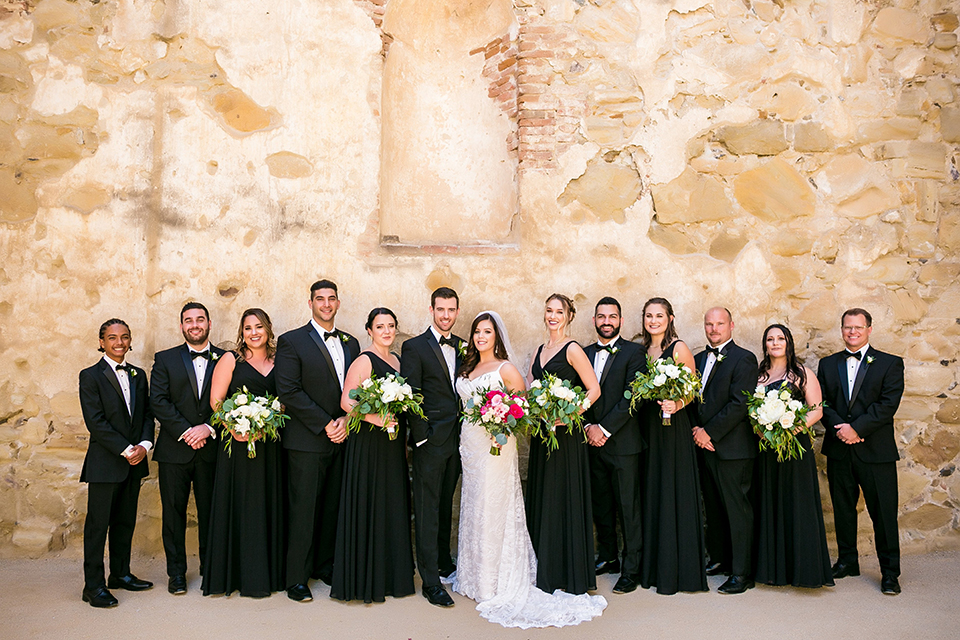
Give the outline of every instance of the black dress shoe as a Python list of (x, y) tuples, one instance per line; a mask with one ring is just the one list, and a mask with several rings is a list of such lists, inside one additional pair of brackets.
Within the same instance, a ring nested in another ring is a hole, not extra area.
[(638, 586), (637, 577), (625, 574), (622, 574), (613, 589), (613, 593), (618, 594), (623, 594), (635, 591)]
[(147, 590), (153, 587), (153, 583), (148, 581), (142, 580), (138, 578), (129, 572), (126, 576), (118, 577), (111, 576), (108, 578), (107, 585), (109, 589), (124, 589), (130, 591), (140, 591)]
[(856, 564), (850, 564), (837, 561), (832, 568), (832, 576), (834, 579), (838, 579), (849, 576), (859, 576), (860, 574), (859, 566)]
[(897, 595), (901, 593), (901, 589), (897, 577), (885, 577), (887, 576), (881, 578), (881, 592), (886, 595)]
[(422, 593), (427, 600), (433, 605), (441, 607), (450, 607), (454, 606), (454, 602), (443, 586), (437, 585), (438, 586), (423, 587)]
[(99, 608), (111, 608), (118, 605), (118, 600), (108, 591), (106, 587), (102, 586), (92, 589), (88, 589), (84, 588), (82, 592), (82, 601), (89, 603), (92, 607)]
[(745, 576), (740, 576), (734, 575), (730, 577), (719, 587), (718, 592), (726, 594), (739, 594), (745, 592), (746, 590), (754, 588), (755, 582), (747, 577)]
[(170, 577), (168, 581), (168, 593), (175, 595), (187, 594), (187, 583), (184, 575), (179, 575)]
[(456, 568), (455, 564), (452, 564), (447, 567), (441, 568), (438, 572), (439, 576), (443, 578), (447, 578), (455, 572)]
[(307, 602), (312, 601), (313, 597), (309, 587), (305, 584), (296, 584), (286, 589), (287, 596), (292, 600), (299, 602)]
[(729, 575), (729, 570), (724, 567), (721, 562), (709, 562), (705, 567), (706, 576), (725, 575)]
[(609, 573), (620, 573), (620, 562), (616, 559), (611, 560), (597, 561), (595, 571), (596, 575), (601, 575)]

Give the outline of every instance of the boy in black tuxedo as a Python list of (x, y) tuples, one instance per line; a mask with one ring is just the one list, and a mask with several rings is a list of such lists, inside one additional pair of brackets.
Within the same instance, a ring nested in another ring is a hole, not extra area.
[(151, 378), (151, 408), (160, 424), (153, 459), (157, 463), (162, 513), (162, 537), (167, 566), (169, 592), (177, 596), (187, 592), (186, 574), (187, 564), (185, 541), (188, 502), (192, 484), (197, 511), (201, 576), (206, 551), (211, 502), (217, 456), (215, 431), (209, 423), (212, 412), (210, 404), (210, 383), (215, 362), (225, 351), (209, 344), (210, 319), (206, 307), (199, 302), (188, 302), (180, 312), (180, 326), (185, 342), (178, 346), (156, 353)]
[[(145, 590), (153, 586), (151, 582), (141, 580), (130, 572), (130, 558), (141, 481), (148, 473), (147, 454), (153, 443), (154, 421), (150, 407), (148, 386), (145, 371), (124, 362), (125, 355), (130, 350), (131, 336), (127, 322), (112, 318), (101, 325), (99, 333), (100, 351), (105, 354), (102, 359), (79, 373), (79, 397), (85, 425), (91, 435), (80, 479), (88, 484), (88, 504), (84, 527), (84, 586), (81, 599), (96, 608), (115, 607), (119, 602), (107, 589)], [(104, 547), (109, 536), (110, 580), (104, 580)]]
[(453, 606), (454, 602), (440, 582), (440, 577), (450, 576), (455, 569), (450, 550), (452, 522), (452, 502), (461, 469), (459, 452), (460, 404), (454, 385), (456, 373), (460, 366), (463, 339), (450, 334), (459, 313), (459, 297), (453, 289), (443, 286), (432, 293), (430, 310), (433, 322), (425, 332), (404, 342), (401, 351), (401, 374), (412, 387), (424, 396), (423, 409), (427, 419), (409, 418), (410, 441), (413, 448), (413, 501), (416, 524), (417, 563), (423, 584), (423, 594), (431, 604), (443, 607)]
[(877, 553), (881, 571), (881, 592), (890, 595), (899, 595), (900, 558), (898, 524), (898, 488), (896, 462), (899, 458), (894, 431), (894, 418), (904, 390), (904, 364), (902, 358), (876, 350), (869, 345), (873, 317), (865, 309), (853, 308), (844, 312), (841, 321), (842, 336), (846, 349), (823, 358), (818, 365), (818, 379), (823, 390), (824, 410), (822, 421), (826, 428), (821, 452), (827, 457), (827, 474), (834, 514), (839, 557), (833, 568), (834, 579), (859, 575), (857, 544), (857, 504), (861, 490), (873, 524)]

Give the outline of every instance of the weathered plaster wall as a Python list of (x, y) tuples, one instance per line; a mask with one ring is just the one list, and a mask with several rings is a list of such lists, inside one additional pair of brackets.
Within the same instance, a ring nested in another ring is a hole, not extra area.
[[(77, 554), (86, 490), (77, 482), (86, 440), (76, 395), (76, 372), (96, 359), (96, 329), (106, 317), (123, 316), (134, 330), (132, 361), (149, 368), (154, 350), (178, 343), (177, 310), (189, 298), (211, 307), (216, 342), (230, 341), (242, 308), (262, 305), (281, 331), (306, 321), (307, 286), (321, 275), (341, 284), (341, 327), (359, 335), (366, 310), (381, 303), (396, 309), (406, 333), (423, 330), (430, 288), (449, 283), (463, 295), (462, 334), (475, 313), (490, 307), (502, 312), (524, 364), (541, 338), (542, 299), (555, 289), (575, 296), (582, 308), (573, 331), (590, 340), (589, 312), (598, 296), (613, 293), (625, 304), (626, 335), (638, 332), (640, 306), (652, 294), (673, 300), (681, 335), (694, 347), (704, 344), (699, 318), (706, 307), (723, 303), (735, 311), (737, 339), (757, 351), (763, 327), (776, 320), (791, 325), (807, 364), (840, 347), (838, 320), (843, 307), (866, 306), (875, 316), (874, 345), (906, 357), (907, 391), (899, 416), (902, 543), (913, 551), (957, 544), (960, 513), (960, 393), (956, 390), (960, 303), (960, 203), (957, 2), (560, 0), (469, 1), (307, 0), (268, 4), (131, 0), (0, 0), (0, 478), (0, 555), (36, 555), (64, 549)], [(159, 553), (159, 502), (153, 477), (142, 491), (138, 547)], [(441, 107), (423, 114), (418, 75), (394, 84), (389, 69), (407, 59), (448, 99)], [(432, 62), (422, 42), (440, 43), (452, 54)], [(430, 206), (387, 197), (398, 185)], [(462, 137), (429, 144), (431, 125)], [(476, 209), (449, 211), (450, 193)], [(403, 147), (408, 129), (421, 136), (415, 146)], [(420, 238), (421, 249), (404, 246), (403, 238)]]

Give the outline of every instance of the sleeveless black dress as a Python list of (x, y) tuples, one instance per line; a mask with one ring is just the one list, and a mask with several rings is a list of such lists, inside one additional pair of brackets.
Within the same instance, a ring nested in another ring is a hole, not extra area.
[[(588, 451), (583, 432), (568, 434), (566, 427), (558, 427), (556, 433), (559, 449), (548, 454), (548, 448), (538, 436), (531, 437), (525, 503), (527, 524), (532, 544), (538, 560), (536, 586), (549, 594), (559, 588), (573, 595), (596, 589), (593, 524)], [(541, 345), (535, 357), (532, 371), (535, 379), (541, 380), (545, 373), (551, 373), (575, 386), (584, 386), (574, 367), (567, 362), (566, 353), (570, 341), (541, 368), (540, 363)]]
[[(282, 451), (280, 441), (256, 441), (256, 458), (247, 458), (246, 443), (233, 441), (231, 456), (223, 448), (223, 436), (218, 434), (218, 458), (211, 510), (210, 527), (202, 586), (203, 595), (228, 594), (238, 590), (241, 596), (263, 597), (284, 589), (284, 564), (285, 550)], [(277, 394), (273, 369), (265, 376), (246, 361), (238, 361), (228, 391), (228, 398), (243, 387), (255, 395)]]
[[(705, 557), (699, 476), (692, 433), (691, 409), (687, 407), (672, 415), (671, 425), (662, 425), (660, 405), (653, 401), (642, 404), (641, 422), (649, 445), (644, 454), (645, 470), (642, 510), (643, 544), (640, 582), (643, 588), (656, 587), (658, 594), (670, 595), (679, 591), (692, 592), (708, 590), (705, 569)], [(672, 358), (676, 341), (661, 354), (660, 359)]]
[[(758, 464), (759, 508), (758, 513), (758, 543), (756, 581), (771, 585), (788, 585), (811, 588), (834, 585), (826, 539), (815, 456), (809, 436), (801, 434), (799, 438), (805, 451), (799, 459), (778, 462), (775, 451), (761, 451)], [(787, 386), (794, 399), (805, 402), (804, 394), (793, 384), (787, 381)], [(765, 385), (767, 390), (781, 388), (782, 380)]]
[[(406, 441), (404, 424), (400, 419), (398, 438), (393, 440), (379, 427), (364, 423), (358, 431), (350, 434), (346, 443), (331, 592), (331, 597), (340, 600), (362, 600), (367, 603), (384, 601), (386, 596), (401, 597), (415, 593), (409, 498), (409, 480), (405, 446)], [(371, 361), (373, 375), (382, 378), (397, 371), (373, 353), (363, 352)]]

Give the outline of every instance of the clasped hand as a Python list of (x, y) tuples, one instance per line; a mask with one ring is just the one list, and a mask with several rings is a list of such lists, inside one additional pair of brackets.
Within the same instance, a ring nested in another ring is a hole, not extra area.
[(346, 424), (347, 416), (342, 416), (330, 421), (325, 428), (325, 432), (331, 441), (336, 444), (343, 442), (347, 438)]
[(849, 423), (842, 423), (835, 426), (837, 437), (843, 442), (850, 445), (860, 443), (864, 441), (853, 428)]

